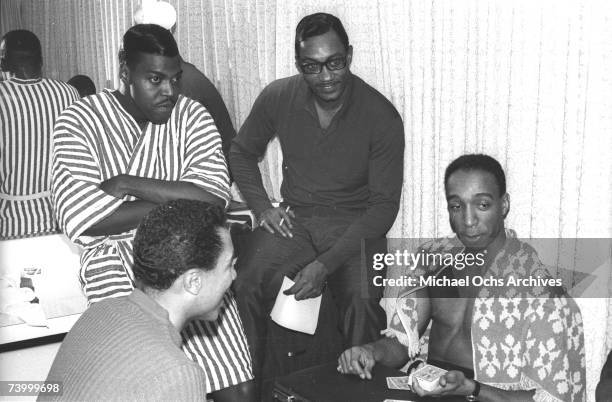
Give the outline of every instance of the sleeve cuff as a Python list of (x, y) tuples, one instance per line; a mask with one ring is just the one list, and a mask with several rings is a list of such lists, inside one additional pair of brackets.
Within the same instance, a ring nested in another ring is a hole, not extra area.
[(261, 214), (268, 209), (273, 208), (272, 204), (269, 200), (265, 199), (267, 200), (262, 200), (255, 203), (253, 203), (252, 210), (255, 215), (256, 219), (258, 219)]
[(331, 250), (317, 257), (317, 260), (323, 264), (330, 274), (336, 270), (341, 263), (339, 256), (335, 255)]

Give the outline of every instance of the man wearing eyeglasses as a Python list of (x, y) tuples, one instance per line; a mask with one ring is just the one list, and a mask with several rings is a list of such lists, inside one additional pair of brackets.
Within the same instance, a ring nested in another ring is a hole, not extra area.
[[(386, 98), (350, 71), (353, 50), (340, 20), (330, 14), (318, 13), (304, 17), (297, 26), (295, 43), (296, 67), (301, 74), (275, 81), (266, 87), (254, 103), (252, 110), (233, 142), (230, 154), (230, 164), (237, 183), (249, 206), (258, 216), (261, 227), (253, 233), (249, 244), (239, 257), (236, 290), (239, 308), (251, 348), (256, 378), (262, 363), (262, 351), (265, 344), (267, 318), (285, 275), (293, 279), (296, 284), (285, 292), (300, 300), (320, 296), (326, 283), (339, 309), (344, 346), (356, 345), (378, 338), (386, 318), (378, 303), (381, 294), (363, 295), (361, 289), (365, 282), (360, 265), (361, 239), (383, 237), (393, 223), (398, 210), (403, 176), (404, 131), (400, 115)], [(264, 155), (268, 142), (275, 136), (279, 137), (283, 155), (282, 204), (274, 208), (263, 186), (257, 160)]]

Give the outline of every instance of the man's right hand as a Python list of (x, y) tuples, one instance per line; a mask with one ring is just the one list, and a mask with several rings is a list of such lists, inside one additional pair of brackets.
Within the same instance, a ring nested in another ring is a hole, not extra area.
[(371, 371), (375, 364), (374, 347), (370, 344), (359, 346), (355, 346), (348, 349), (342, 353), (338, 360), (338, 370), (340, 373), (357, 375), (363, 379), (371, 379), (372, 377)]
[(291, 230), (293, 227), (291, 219), (295, 218), (293, 211), (280, 207), (266, 209), (259, 217), (259, 225), (272, 234), (277, 232), (284, 237), (293, 237)]

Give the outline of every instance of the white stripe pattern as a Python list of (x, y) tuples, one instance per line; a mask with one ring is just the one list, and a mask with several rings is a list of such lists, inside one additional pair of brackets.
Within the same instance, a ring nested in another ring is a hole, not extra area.
[[(90, 226), (110, 215), (124, 201), (111, 196), (98, 188), (100, 183), (119, 174), (127, 174), (156, 179), (192, 182), (224, 200), (229, 201), (229, 182), (226, 163), (222, 152), (220, 136), (208, 111), (198, 103), (180, 96), (168, 122), (161, 125), (147, 124), (143, 132), (131, 116), (124, 110), (109, 90), (77, 102), (60, 116), (54, 130), (53, 174), (52, 193), (58, 221), (62, 229), (72, 241), (84, 247), (81, 263), (80, 279), (90, 304), (108, 298), (128, 295), (133, 289), (132, 271), (132, 243), (134, 231), (110, 236), (89, 237), (81, 235)], [(202, 367), (207, 375), (207, 390), (213, 391), (252, 379), (251, 362), (246, 339), (233, 297), (229, 294), (224, 297), (225, 307), (216, 323), (197, 323), (189, 326), (183, 334), (185, 353)]]
[(76, 88), (56, 80), (44, 78), (23, 80), (13, 77), (0, 83), (0, 239), (4, 239), (57, 232), (58, 228), (53, 215), (50, 194), (51, 140), (53, 126), (60, 113), (79, 98)]
[(109, 90), (96, 95), (88, 97), (75, 104), (59, 117), (54, 131), (53, 190), (53, 200), (57, 210), (57, 217), (62, 229), (70, 239), (87, 248), (92, 248), (104, 241), (104, 237), (93, 238), (80, 235), (89, 227), (111, 214), (123, 201), (107, 194), (98, 188), (100, 183), (119, 174), (127, 174), (155, 179), (192, 182), (224, 200), (229, 200), (229, 182), (226, 163), (221, 150), (221, 141), (213, 120), (205, 108), (196, 102), (181, 96), (178, 101), (168, 122), (162, 125), (148, 124), (142, 133), (135, 121), (120, 105)]
[[(242, 324), (238, 312), (237, 305), (232, 293), (228, 291), (224, 297), (223, 302), (218, 319), (214, 322), (202, 321), (193, 321), (188, 324), (181, 334), (183, 339), (183, 349), (187, 356), (203, 368), (206, 376), (206, 388), (209, 392), (225, 388), (231, 385), (244, 382), (253, 378), (251, 360)], [(201, 351), (208, 351), (204, 356)], [(231, 366), (228, 362), (232, 362)]]

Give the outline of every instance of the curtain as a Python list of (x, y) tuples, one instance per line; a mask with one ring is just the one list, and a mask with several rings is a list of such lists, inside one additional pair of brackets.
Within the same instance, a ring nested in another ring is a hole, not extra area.
[[(612, 238), (612, 4), (605, 0), (515, 0), (411, 0), (308, 0), (168, 0), (177, 9), (178, 19), (175, 34), (183, 57), (197, 66), (218, 86), (237, 128), (242, 124), (262, 87), (274, 80), (294, 73), (294, 29), (301, 16), (323, 10), (337, 15), (344, 23), (354, 49), (352, 70), (390, 99), (403, 117), (406, 137), (404, 184), (401, 208), (389, 237), (434, 237), (450, 233), (443, 190), (443, 170), (455, 157), (468, 152), (483, 152), (498, 158), (507, 173), (511, 207), (506, 226), (516, 229), (519, 237), (576, 238)], [(140, 0), (3, 0), (0, 4), (0, 31), (23, 27), (40, 36), (44, 49), (45, 75), (65, 80), (78, 73), (90, 75), (99, 88), (118, 86), (117, 53), (123, 32), (131, 25), (133, 12), (140, 4)], [(273, 143), (261, 164), (265, 184), (272, 198), (280, 198), (281, 158), (277, 142)], [(607, 317), (607, 325), (592, 343), (603, 346), (593, 357), (612, 347), (612, 303), (605, 301), (586, 306), (593, 317)], [(609, 294), (611, 285), (609, 253), (598, 281)]]

